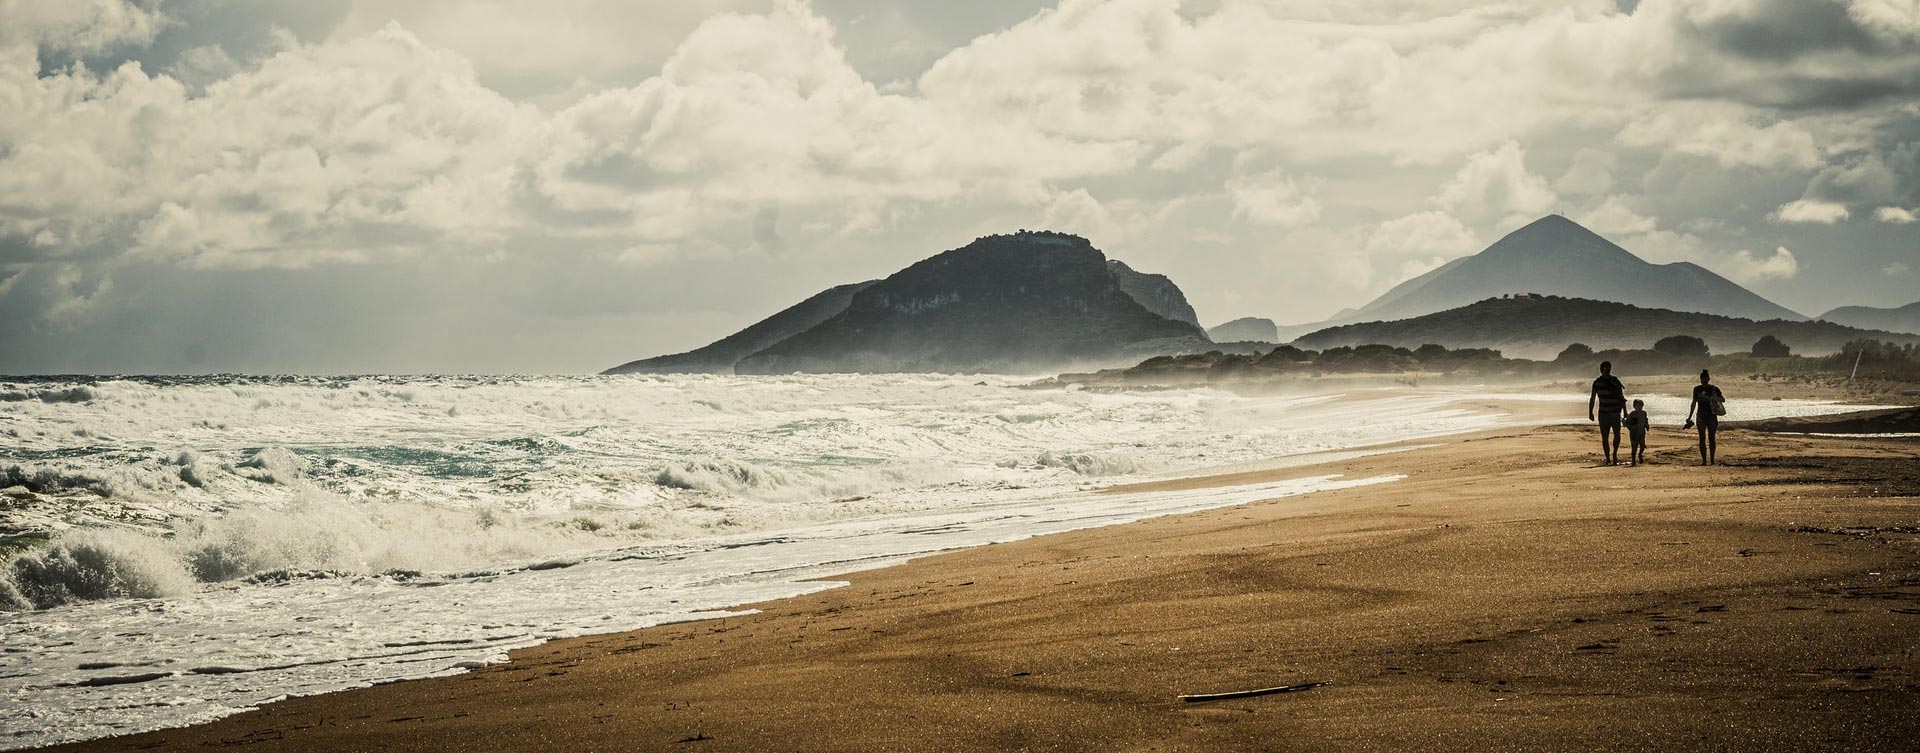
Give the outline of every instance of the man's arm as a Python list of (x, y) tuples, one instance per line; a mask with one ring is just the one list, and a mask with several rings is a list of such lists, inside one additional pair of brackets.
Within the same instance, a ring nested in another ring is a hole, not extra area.
[(1590, 387), (1590, 393), (1588, 409), (1589, 417), (1590, 421), (1595, 420), (1594, 414), (1598, 388), (1597, 384)]

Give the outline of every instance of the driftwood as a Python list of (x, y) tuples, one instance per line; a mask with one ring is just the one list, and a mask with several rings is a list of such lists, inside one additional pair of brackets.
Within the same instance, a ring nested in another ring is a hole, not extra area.
[(1263, 695), (1303, 691), (1331, 684), (1330, 680), (1242, 691), (1220, 693), (1179, 695), (1180, 700), (1187, 702), (1201, 702), (1252, 697)]

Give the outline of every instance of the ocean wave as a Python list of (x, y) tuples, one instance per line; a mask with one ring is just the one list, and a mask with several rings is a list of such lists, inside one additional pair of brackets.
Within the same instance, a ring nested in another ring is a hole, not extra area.
[(81, 403), (93, 401), (96, 393), (86, 385), (76, 385), (67, 387), (49, 389), (31, 390), (10, 389), (0, 390), (0, 402), (19, 402), (31, 400), (37, 400), (43, 403)]
[(127, 531), (103, 530), (80, 530), (64, 536), (48, 547), (16, 556), (0, 574), (0, 610), (46, 609), (74, 602), (121, 598), (158, 598), (181, 595), (196, 588), (193, 579), (163, 541)]
[(0, 569), (0, 610), (45, 609), (72, 603), (121, 598), (163, 598), (187, 593), (209, 584), (248, 580), (269, 582), (275, 573), (331, 573), (371, 575), (393, 572), (442, 571), (545, 557), (553, 554), (622, 543), (597, 527), (589, 528), (563, 521), (525, 520), (498, 511), (453, 510), (401, 504), (356, 503), (314, 494), (278, 509), (248, 508), (186, 522), (166, 536), (127, 530), (77, 529), (60, 533), (44, 546), (17, 554)]
[(271, 447), (259, 450), (233, 466), (237, 474), (252, 480), (266, 483), (287, 484), (295, 484), (303, 481), (302, 472), (304, 463), (290, 451), (279, 447)]
[(91, 473), (43, 467), (28, 468), (15, 464), (0, 469), (0, 488), (21, 487), (37, 494), (55, 494), (78, 491), (89, 492), (103, 496), (111, 496), (115, 493), (114, 486), (108, 479)]
[(1079, 475), (1092, 477), (1121, 475), (1133, 473), (1140, 469), (1138, 464), (1131, 457), (1112, 457), (1088, 453), (1077, 453), (1048, 451), (1040, 454), (1035, 461), (1038, 466), (1069, 470)]
[(664, 488), (711, 493), (718, 496), (758, 502), (823, 502), (892, 490), (928, 487), (961, 482), (968, 479), (967, 474), (950, 463), (926, 462), (859, 463), (802, 467), (776, 467), (736, 460), (704, 459), (670, 464), (655, 474), (654, 483)]
[[(1310, 400), (1242, 397), (1206, 390), (1127, 394), (1017, 389), (1017, 379), (910, 375), (753, 377), (199, 377), (29, 381), (0, 387), (32, 397), (0, 404), (0, 430), (20, 451), (0, 473), (0, 487), (16, 487), (0, 510), (0, 528), (85, 545), (76, 530), (115, 529), (149, 537), (178, 584), (234, 583), (262, 573), (302, 570), (370, 575), (396, 568), (426, 570), (488, 567), (590, 549), (855, 519), (963, 509), (1014, 487), (1074, 487), (1093, 479), (1252, 460), (1433, 427), (1350, 421), (1352, 410)], [(124, 546), (99, 556), (57, 558), (58, 567), (8, 567), (21, 604), (143, 593), (135, 587), (59, 588), (59, 582), (113, 582)], [(1442, 425), (1479, 423), (1464, 416), (1436, 419)], [(40, 395), (86, 397), (78, 402), (47, 402)], [(1417, 416), (1422, 404), (1393, 409)]]

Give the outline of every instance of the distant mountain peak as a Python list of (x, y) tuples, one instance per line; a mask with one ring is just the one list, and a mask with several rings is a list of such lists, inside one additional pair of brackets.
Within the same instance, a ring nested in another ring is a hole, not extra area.
[(1515, 231), (1516, 233), (1533, 231), (1538, 232), (1563, 231), (1569, 230), (1592, 234), (1592, 231), (1579, 223), (1561, 214), (1555, 213), (1550, 213), (1539, 218)]
[(1920, 336), (1853, 327), (1825, 321), (1756, 320), (1552, 295), (1517, 294), (1490, 298), (1453, 309), (1404, 319), (1340, 325), (1310, 333), (1293, 341), (1297, 347), (1316, 349), (1377, 343), (1411, 348), (1432, 342), (1449, 348), (1493, 348), (1514, 357), (1551, 358), (1571, 343), (1582, 343), (1594, 348), (1644, 348), (1669, 335), (1688, 335), (1704, 339), (1716, 354), (1745, 353), (1763, 336), (1773, 336), (1791, 346), (1796, 353), (1819, 354), (1835, 352), (1850, 340), (1867, 338), (1902, 344), (1920, 341)]
[(1108, 266), (1121, 290), (1150, 311), (1166, 318), (1184, 322), (1198, 326), (1199, 321), (1196, 313), (1180, 289), (1165, 275), (1139, 272), (1118, 259), (1108, 259)]
[(1609, 263), (1628, 262), (1647, 264), (1644, 260), (1582, 225), (1562, 215), (1550, 214), (1511, 232), (1483, 251), (1481, 255), (1502, 256), (1523, 254), (1531, 256), (1551, 255), (1572, 260), (1587, 258), (1605, 258)]
[(1893, 308), (1880, 308), (1864, 306), (1846, 306), (1833, 309), (1821, 315), (1818, 319), (1850, 326), (1907, 333), (1920, 333), (1920, 301)]
[(1211, 348), (1181, 290), (1165, 275), (1143, 273), (1108, 258), (1085, 238), (1065, 233), (1022, 230), (1016, 233), (981, 236), (967, 245), (923, 259), (883, 279), (832, 288), (708, 346), (685, 353), (643, 359), (616, 367), (608, 373), (734, 373), (950, 371), (1056, 371), (1058, 365), (1096, 366), (1135, 362), (1149, 355)]
[(1627, 303), (1640, 306), (1757, 319), (1805, 320), (1801, 316), (1693, 263), (1652, 264), (1563, 215), (1550, 214), (1513, 231), (1477, 254), (1454, 259), (1427, 273), (1401, 283), (1361, 308), (1323, 324), (1404, 319), (1451, 309), (1503, 294), (1530, 292)]
[(1044, 245), (1060, 245), (1092, 247), (1091, 243), (1087, 238), (1073, 234), (1048, 230), (1036, 230), (1020, 229), (1013, 233), (993, 234), (979, 237), (969, 246), (991, 241), (1019, 241), (1031, 244)]

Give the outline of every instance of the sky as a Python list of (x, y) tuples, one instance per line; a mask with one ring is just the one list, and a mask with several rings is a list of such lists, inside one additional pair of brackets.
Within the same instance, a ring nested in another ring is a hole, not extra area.
[(1208, 325), (1248, 315), (1295, 323), (1320, 320), (1550, 212), (1567, 215), (1653, 262), (1692, 260), (1808, 316), (1842, 305), (1898, 306), (1920, 298), (1920, 0), (1209, 0), (914, 0), (414, 0), (0, 0), (0, 373), (578, 373), (705, 344), (834, 284), (876, 278), (979, 236), (1025, 228), (1073, 232), (1138, 269), (1171, 275)]

